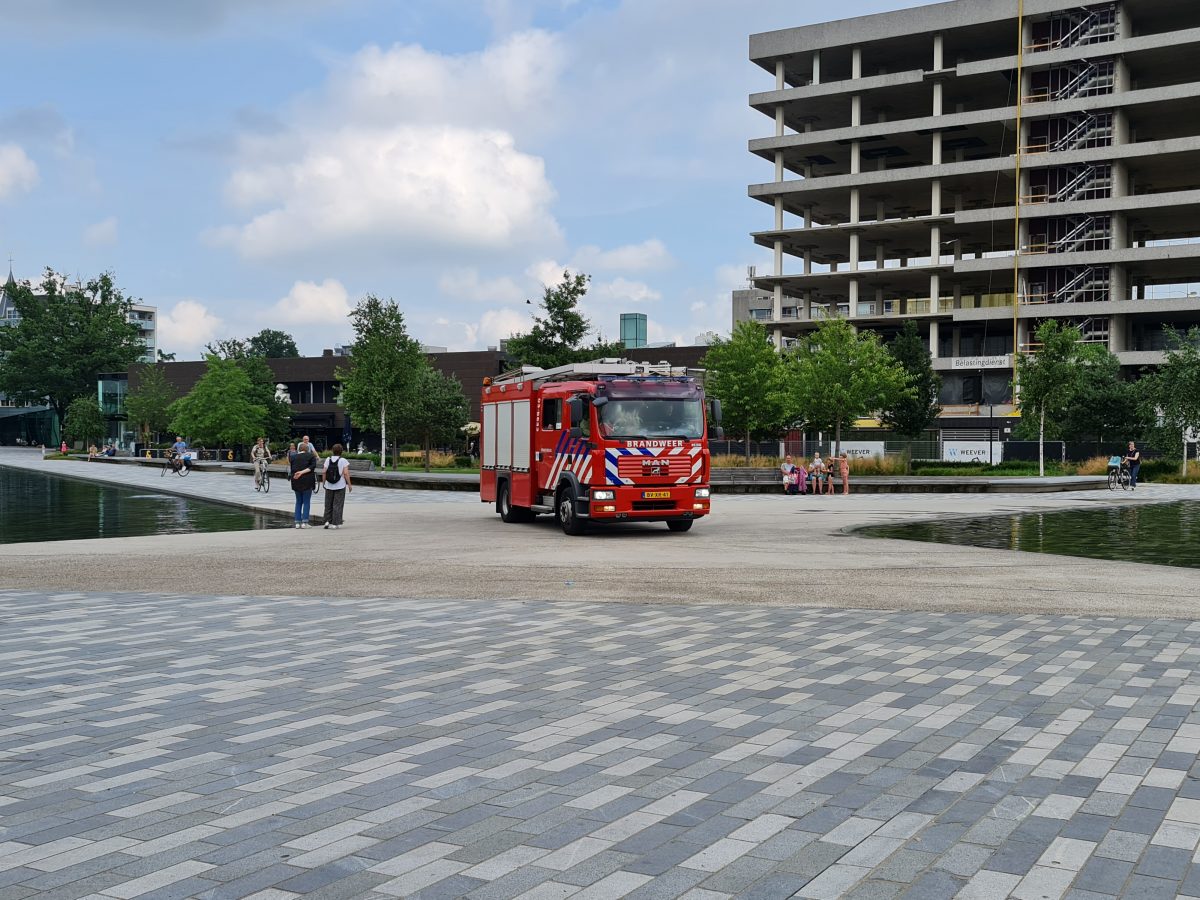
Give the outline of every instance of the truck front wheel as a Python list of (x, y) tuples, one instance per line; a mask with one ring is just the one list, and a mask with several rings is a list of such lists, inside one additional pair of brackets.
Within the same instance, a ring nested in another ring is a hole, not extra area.
[(584, 523), (577, 515), (575, 490), (570, 487), (564, 487), (559, 491), (556, 506), (557, 515), (561, 528), (565, 534), (574, 536), (583, 534), (585, 529)]
[(670, 531), (680, 533), (689, 531), (693, 524), (694, 520), (687, 519), (685, 520), (672, 520), (667, 522), (667, 525)]

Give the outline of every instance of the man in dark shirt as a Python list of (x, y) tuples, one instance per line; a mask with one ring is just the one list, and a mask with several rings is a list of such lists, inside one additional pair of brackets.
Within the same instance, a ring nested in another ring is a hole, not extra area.
[(1136, 489), (1140, 467), (1140, 452), (1136, 447), (1135, 442), (1130, 441), (1128, 445), (1128, 451), (1124, 459), (1129, 468), (1130, 474), (1130, 485), (1131, 489)]

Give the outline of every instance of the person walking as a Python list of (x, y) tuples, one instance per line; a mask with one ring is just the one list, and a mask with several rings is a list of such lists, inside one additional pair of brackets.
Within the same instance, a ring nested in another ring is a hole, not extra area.
[(1134, 441), (1128, 442), (1128, 451), (1123, 460), (1128, 464), (1130, 475), (1130, 485), (1131, 489), (1136, 489), (1141, 460), (1141, 454)]
[(325, 494), (324, 508), (325, 529), (339, 529), (343, 523), (343, 513), (346, 496), (352, 489), (349, 467), (349, 461), (342, 457), (344, 449), (341, 443), (333, 444), (330, 457), (324, 461), (323, 478)]
[(290, 460), (291, 486), (295, 494), (294, 520), (296, 529), (309, 527), (311, 499), (315, 484), (315, 472), (318, 461), (309, 444), (302, 442), (297, 449), (297, 454)]
[(260, 437), (251, 451), (251, 457), (254, 468), (255, 491), (261, 491), (263, 478), (267, 476), (267, 468), (270, 462), (271, 455), (264, 438)]

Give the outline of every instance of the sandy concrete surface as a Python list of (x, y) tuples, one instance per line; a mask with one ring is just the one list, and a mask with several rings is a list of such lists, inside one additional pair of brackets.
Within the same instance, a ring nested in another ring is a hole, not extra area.
[[(1200, 611), (1197, 570), (861, 537), (848, 531), (871, 523), (1200, 498), (1196, 487), (1146, 486), (1135, 496), (1092, 492), (1053, 495), (903, 494), (795, 498), (755, 495), (714, 498), (714, 514), (683, 535), (671, 534), (662, 523), (601, 529), (583, 537), (565, 537), (550, 518), (508, 526), (472, 495), (362, 488), (348, 500), (344, 529), (278, 530), (11, 544), (4, 547), (0, 587), (271, 595), (653, 602), (719, 602), (946, 611), (1085, 614), (1195, 618)], [(290, 492), (273, 490), (268, 500), (245, 490), (245, 477), (197, 472), (171, 483), (171, 488), (224, 499), (240, 496), (260, 508), (290, 509)], [(7, 454), (0, 463), (65, 473), (152, 488), (162, 485), (157, 473), (76, 463), (27, 462)]]

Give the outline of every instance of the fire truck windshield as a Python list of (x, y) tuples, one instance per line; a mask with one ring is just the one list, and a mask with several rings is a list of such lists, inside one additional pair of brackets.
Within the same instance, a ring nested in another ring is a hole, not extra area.
[(700, 399), (681, 399), (656, 398), (643, 400), (623, 399), (613, 399), (597, 408), (601, 436), (616, 438), (663, 438), (700, 439), (704, 432), (704, 412)]

